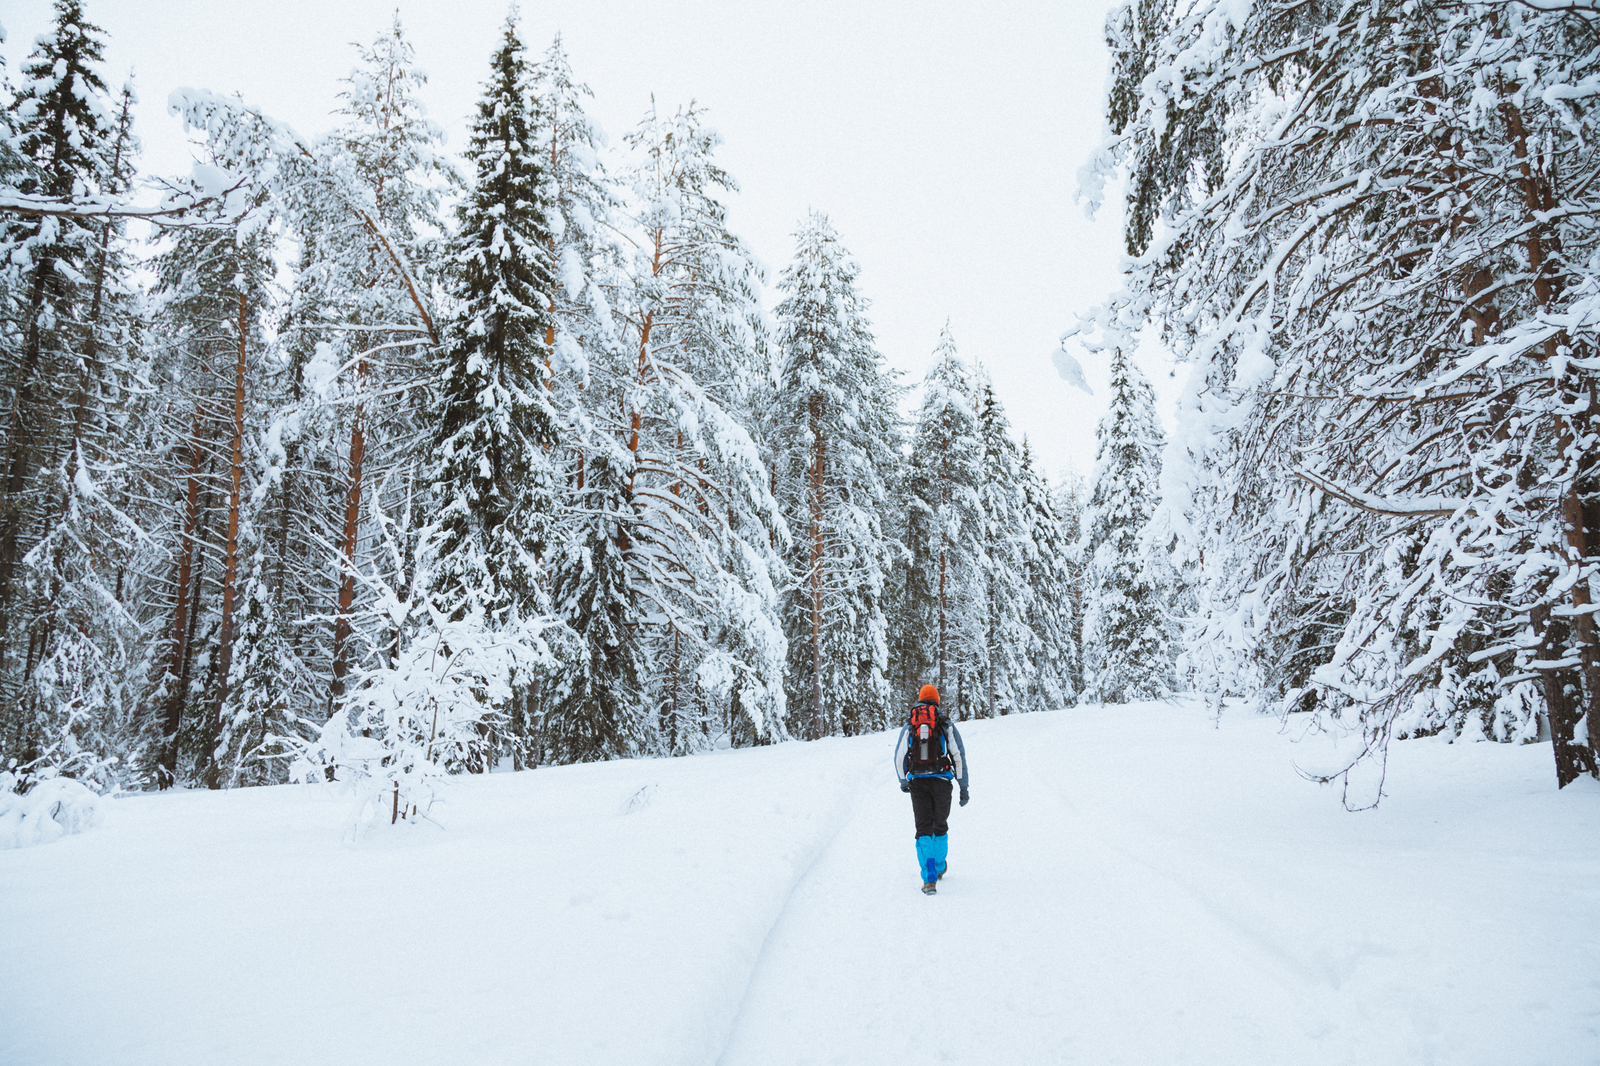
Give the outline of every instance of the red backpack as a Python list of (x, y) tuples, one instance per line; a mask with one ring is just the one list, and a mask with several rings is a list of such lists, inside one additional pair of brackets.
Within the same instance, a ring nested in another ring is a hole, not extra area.
[(907, 772), (914, 774), (941, 773), (951, 768), (947, 754), (943, 719), (937, 704), (929, 701), (919, 701), (911, 710), (908, 735), (907, 762)]

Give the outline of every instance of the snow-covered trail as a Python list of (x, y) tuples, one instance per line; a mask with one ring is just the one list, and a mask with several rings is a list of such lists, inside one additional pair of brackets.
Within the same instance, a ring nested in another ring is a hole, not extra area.
[(1315, 753), (1286, 741), (1277, 722), (1239, 714), (1215, 725), (1191, 705), (1141, 704), (964, 723), (974, 800), (951, 813), (951, 871), (934, 898), (919, 894), (908, 799), (896, 791), (885, 735), (674, 759), (575, 766), (462, 780), (436, 826), (381, 828), (352, 846), (341, 839), (349, 800), (298, 787), (115, 800), (103, 826), (49, 845), (0, 853), (0, 1065), (337, 1063), (346, 1066), (854, 1063), (993, 1063), (1528, 1066), (1600, 1062), (1600, 786), (1553, 790), (1548, 748), (1415, 741), (1396, 745), (1384, 805), (1354, 816), (1290, 765)]
[[(1177, 886), (1105, 845), (1063, 801), (1053, 775), (1040, 772), (1043, 752), (1070, 750), (1069, 721), (1044, 715), (994, 728), (975, 722), (965, 728), (974, 763), (974, 803), (951, 814), (951, 869), (934, 900), (917, 895), (910, 806), (890, 778), (877, 783), (857, 814), (799, 885), (763, 952), (723, 1064), (964, 1062), (1137, 1064), (1222, 1061), (1218, 1053), (1249, 1047), (1295, 1056), (1284, 1061), (1304, 1061), (1318, 1034), (1304, 1032), (1302, 993), (1283, 966), (1203, 910)], [(1151, 1026), (1151, 1016), (1169, 1015), (1175, 1007), (1184, 1024)]]
[[(1164, 1064), (1600, 1063), (1600, 940), (1590, 919), (1600, 912), (1600, 890), (1567, 862), (1600, 871), (1599, 788), (1566, 797), (1565, 818), (1537, 826), (1518, 808), (1551, 789), (1536, 776), (1550, 771), (1536, 751), (1489, 746), (1398, 745), (1395, 793), (1379, 811), (1355, 815), (1293, 775), (1277, 723), (1256, 718), (1216, 729), (1192, 710), (1154, 704), (963, 725), (973, 769), (973, 802), (951, 816), (951, 871), (932, 900), (917, 896), (909, 805), (886, 773), (798, 887), (764, 946), (722, 1066), (902, 1062)], [(1520, 794), (1496, 794), (1506, 768), (1521, 761)]]

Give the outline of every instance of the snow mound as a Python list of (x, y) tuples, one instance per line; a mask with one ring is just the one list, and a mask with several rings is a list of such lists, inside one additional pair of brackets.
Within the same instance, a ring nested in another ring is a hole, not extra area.
[(0, 850), (26, 847), (51, 842), (65, 835), (81, 832), (98, 824), (102, 815), (99, 795), (71, 778), (55, 777), (39, 781), (27, 793), (17, 794), (15, 774), (0, 771)]

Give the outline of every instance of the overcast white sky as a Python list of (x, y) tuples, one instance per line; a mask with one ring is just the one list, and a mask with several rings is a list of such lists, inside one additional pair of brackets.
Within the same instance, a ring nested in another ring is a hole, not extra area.
[[(1079, 354), (1096, 395), (1089, 398), (1057, 377), (1049, 357), (1064, 329), (1117, 285), (1120, 216), (1114, 203), (1091, 224), (1073, 199), (1077, 171), (1099, 140), (1107, 62), (1101, 27), (1111, 0), (824, 0), (779, 4), (732, 0), (523, 0), (520, 23), (532, 53), (561, 32), (575, 71), (595, 92), (593, 113), (615, 143), (643, 115), (652, 95), (666, 109), (696, 98), (725, 140), (719, 158), (743, 186), (730, 211), (732, 225), (776, 275), (793, 251), (791, 234), (808, 207), (827, 211), (857, 259), (881, 349), (909, 383), (920, 383), (941, 326), (948, 317), (962, 355), (986, 363), (1018, 432), (1030, 436), (1044, 472), (1092, 470), (1094, 425), (1104, 407), (1106, 375), (1098, 360)], [(138, 121), (147, 172), (186, 172), (190, 162), (178, 123), (164, 112), (167, 94), (180, 85), (235, 92), (310, 137), (330, 127), (340, 78), (354, 65), (353, 41), (369, 41), (397, 8), (431, 82), (424, 100), (458, 152), (508, 4), (498, 0), (85, 0), (89, 14), (109, 35), (106, 73), (113, 86), (133, 67), (142, 101)], [(4, 0), (5, 50), (12, 76), (51, 16), (50, 0)]]

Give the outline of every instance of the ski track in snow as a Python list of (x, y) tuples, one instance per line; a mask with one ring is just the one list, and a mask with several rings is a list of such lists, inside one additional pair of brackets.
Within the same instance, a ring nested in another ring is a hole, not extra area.
[[(719, 1064), (724, 1060), (728, 1041), (737, 1030), (750, 999), (750, 995), (772, 946), (774, 935), (793, 905), (797, 892), (832, 848), (856, 815), (861, 797), (865, 789), (860, 789), (852, 795), (848, 812), (839, 821), (832, 834), (822, 846), (818, 847), (800, 875), (794, 879), (781, 907), (768, 928), (750, 971), (722, 1049), (714, 1060)], [(864, 777), (877, 767), (879, 759), (874, 758), (864, 772)]]
[(48, 845), (0, 853), (0, 1064), (6, 1066), (250, 1064), (652, 1066), (946, 1063), (1111, 1066), (1526, 1066), (1600, 1062), (1600, 842), (1600, 788), (1587, 781), (1555, 794), (1547, 749), (1412, 741), (1395, 746), (1390, 797), (1376, 813), (1346, 814), (1334, 794), (1298, 779), (1276, 721), (1240, 715), (1216, 727), (1194, 706), (1149, 704), (964, 723), (974, 800), (951, 811), (950, 873), (932, 899), (918, 892), (909, 800), (896, 790), (888, 734), (680, 759), (574, 766), (464, 780), (434, 826), (374, 829), (353, 846), (339, 843), (349, 800), (295, 788), (133, 797), (113, 802), (102, 826)]

